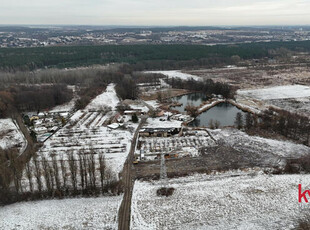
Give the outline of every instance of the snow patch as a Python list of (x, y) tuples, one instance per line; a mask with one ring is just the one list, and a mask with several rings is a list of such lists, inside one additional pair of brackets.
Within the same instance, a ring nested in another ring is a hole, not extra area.
[(172, 70), (170, 71), (147, 71), (144, 73), (161, 74), (162, 74), (168, 77), (169, 78), (178, 78), (184, 80), (188, 80), (192, 79), (197, 81), (201, 81), (202, 79), (199, 77), (198, 76), (189, 74), (183, 73), (179, 70)]
[(253, 98), (262, 100), (281, 99), (297, 98), (310, 97), (310, 87), (301, 85), (287, 85), (285, 86), (279, 86), (267, 88), (258, 89), (250, 90), (239, 90), (238, 89), (237, 94), (250, 97)]

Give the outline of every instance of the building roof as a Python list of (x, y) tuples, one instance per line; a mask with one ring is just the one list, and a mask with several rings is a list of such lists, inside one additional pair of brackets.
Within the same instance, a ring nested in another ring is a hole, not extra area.
[(119, 124), (117, 123), (113, 123), (109, 125), (107, 125), (108, 128), (113, 129), (117, 129), (119, 126)]

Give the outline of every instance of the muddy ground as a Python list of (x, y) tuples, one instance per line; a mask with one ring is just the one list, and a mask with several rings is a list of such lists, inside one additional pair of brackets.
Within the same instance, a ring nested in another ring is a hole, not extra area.
[(228, 83), (233, 86), (237, 89), (256, 88), (280, 85), (295, 84), (310, 85), (310, 67), (305, 64), (297, 64), (291, 63), (289, 64), (281, 64), (259, 65), (245, 67), (239, 68), (222, 68), (204, 69), (183, 71), (183, 72), (195, 75), (202, 77), (206, 79), (211, 79), (215, 81), (224, 82)]
[[(269, 169), (272, 168), (276, 170), (286, 160), (276, 156), (272, 156), (268, 159), (267, 159), (261, 155), (253, 153), (249, 153), (248, 151), (239, 151), (233, 148), (228, 146), (223, 146), (221, 145), (216, 147), (208, 147), (203, 149), (201, 156), (192, 158), (188, 157), (174, 159), (170, 159), (166, 160), (166, 168), (168, 177), (175, 177), (182, 176), (190, 174), (197, 172), (199, 173), (210, 172), (214, 170), (219, 171), (225, 171), (235, 169), (243, 169), (257, 167)], [(139, 179), (143, 178), (146, 179), (158, 179), (160, 174), (160, 159), (155, 161), (141, 162), (134, 166), (136, 178)]]

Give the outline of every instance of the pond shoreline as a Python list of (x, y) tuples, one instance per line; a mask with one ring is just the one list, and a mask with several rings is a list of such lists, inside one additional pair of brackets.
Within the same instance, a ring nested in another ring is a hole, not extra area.
[[(245, 118), (247, 113), (255, 114), (257, 113), (250, 108), (252, 107), (244, 106), (236, 102), (235, 100), (231, 99), (227, 99), (216, 97), (208, 100), (203, 96), (199, 96), (195, 98), (196, 95), (190, 95), (194, 93), (184, 94), (190, 96), (183, 98), (177, 98), (175, 102), (170, 104), (169, 110), (175, 112), (182, 113), (186, 113), (186, 104), (193, 104), (197, 109), (197, 116), (190, 121), (183, 124), (191, 126), (193, 125), (197, 127), (202, 126), (206, 126), (210, 119), (218, 121), (221, 124), (226, 127), (233, 126), (233, 120), (236, 116), (237, 113), (241, 112)], [(182, 108), (173, 110), (172, 108), (180, 106)]]

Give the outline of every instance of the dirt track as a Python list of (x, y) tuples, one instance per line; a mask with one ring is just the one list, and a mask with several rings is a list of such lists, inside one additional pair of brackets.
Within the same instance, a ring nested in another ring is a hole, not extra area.
[(130, 228), (131, 203), (133, 187), (134, 183), (133, 168), (132, 164), (134, 157), (134, 153), (139, 130), (146, 120), (146, 118), (142, 118), (140, 123), (134, 135), (131, 145), (130, 151), (126, 161), (124, 165), (122, 176), (122, 178), (124, 185), (124, 193), (123, 200), (120, 207), (118, 215), (119, 220), (119, 224), (118, 229), (121, 230), (129, 230)]

